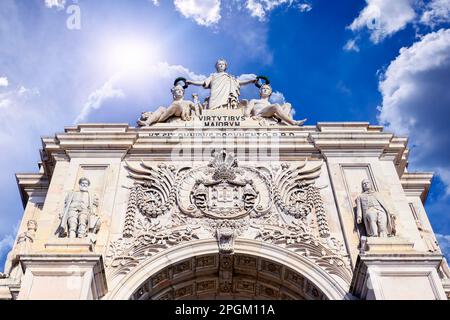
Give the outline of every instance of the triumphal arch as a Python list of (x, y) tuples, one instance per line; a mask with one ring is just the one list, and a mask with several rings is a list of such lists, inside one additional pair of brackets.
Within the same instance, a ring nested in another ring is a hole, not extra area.
[[(143, 112), (135, 127), (123, 123), (81, 124), (70, 127), (52, 137), (43, 137), (39, 172), (16, 174), (17, 181), (25, 210), (14, 246), (9, 254), (0, 281), (0, 299), (302, 299), (313, 300), (336, 299), (447, 299), (450, 291), (449, 270), (423, 207), (433, 174), (408, 172), (407, 139), (384, 131), (381, 126), (358, 122), (307, 124), (306, 119), (293, 120), (291, 103), (270, 101), (272, 90), (268, 77), (241, 80), (227, 73), (227, 61), (219, 60), (216, 64), (216, 72), (201, 82), (177, 77), (172, 88), (173, 101), (150, 112)], [(240, 99), (240, 88), (245, 85), (257, 85), (260, 97), (248, 100)], [(198, 86), (207, 97), (203, 102), (195, 93), (191, 99), (184, 96), (187, 86)], [(297, 108), (297, 115), (306, 111)]]

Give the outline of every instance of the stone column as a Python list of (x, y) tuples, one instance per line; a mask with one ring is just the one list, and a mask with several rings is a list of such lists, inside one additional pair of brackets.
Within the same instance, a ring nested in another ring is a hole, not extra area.
[(94, 300), (99, 299), (105, 295), (107, 291), (107, 285), (102, 256), (97, 254), (34, 254), (28, 255), (20, 256), (20, 260), (25, 273), (22, 279), (21, 289), (17, 300)]
[(440, 278), (437, 271), (442, 261), (442, 255), (438, 254), (428, 254), (418, 253), (412, 250), (399, 253), (393, 253), (395, 245), (405, 249), (406, 243), (399, 243), (391, 245), (382, 245), (378, 242), (375, 246), (383, 246), (385, 249), (377, 250), (372, 248), (372, 252), (362, 253), (358, 256), (350, 290), (352, 294), (361, 299), (370, 300), (447, 300), (447, 298)]

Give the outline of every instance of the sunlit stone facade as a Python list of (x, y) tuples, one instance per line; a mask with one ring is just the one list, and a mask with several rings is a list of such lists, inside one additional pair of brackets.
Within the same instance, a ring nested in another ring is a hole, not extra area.
[[(24, 213), (15, 244), (9, 255), (4, 274), (0, 280), (0, 299), (7, 299), (341, 299), (447, 299), (450, 291), (448, 267), (440, 250), (423, 206), (433, 174), (407, 172), (407, 140), (368, 123), (320, 123), (316, 125), (294, 126), (246, 117), (238, 110), (208, 110), (188, 121), (177, 119), (137, 129), (126, 124), (81, 124), (44, 139), (38, 173), (17, 173), (17, 180), (24, 206)], [(395, 233), (384, 236), (368, 236), (364, 222), (357, 219), (357, 200), (363, 192), (361, 182), (368, 179), (384, 204), (372, 211), (374, 199), (369, 197), (362, 209), (365, 220), (373, 213), (395, 215)], [(83, 188), (79, 178), (87, 178), (88, 182)]]

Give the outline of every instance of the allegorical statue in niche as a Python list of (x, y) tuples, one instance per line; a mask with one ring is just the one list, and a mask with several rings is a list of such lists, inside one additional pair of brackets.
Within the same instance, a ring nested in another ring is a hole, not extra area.
[(363, 192), (357, 199), (357, 223), (359, 224), (363, 223), (368, 237), (380, 237), (395, 236), (396, 232), (395, 224), (396, 216), (389, 208), (386, 201), (382, 195), (382, 194), (374, 190), (373, 186), (370, 180), (366, 179), (362, 181), (362, 188)]
[(0, 278), (11, 277), (9, 278), (15, 279), (19, 278), (21, 274), (21, 268), (19, 267), (18, 256), (22, 254), (28, 254), (31, 250), (31, 246), (34, 241), (36, 236), (37, 226), (37, 222), (34, 220), (29, 220), (27, 223), (27, 230), (19, 235), (17, 238), (16, 246), (14, 248), (8, 255), (6, 260), (4, 269), (5, 273), (4, 274), (0, 274)]
[(290, 103), (285, 103), (281, 104), (275, 103), (271, 103), (269, 100), (272, 94), (272, 87), (268, 84), (263, 84), (260, 88), (260, 99), (252, 99), (247, 103), (243, 102), (244, 108), (244, 115), (248, 117), (274, 118), (280, 121), (283, 121), (288, 124), (300, 126), (304, 124), (307, 119), (304, 119), (299, 121), (293, 120), (292, 115), (292, 107)]
[(36, 235), (37, 227), (37, 222), (34, 220), (29, 220), (27, 223), (27, 231), (26, 231), (18, 236), (16, 248), (19, 253), (24, 253), (29, 252), (31, 243), (33, 243)]
[(226, 72), (228, 65), (225, 59), (219, 59), (216, 63), (216, 72), (210, 75), (209, 77), (202, 81), (197, 81), (187, 80), (185, 84), (189, 85), (190, 84), (204, 87), (206, 89), (210, 89), (210, 95), (208, 101), (208, 105), (207, 109), (215, 109), (224, 107), (226, 108), (237, 109), (239, 105), (240, 87), (247, 84), (256, 83), (258, 79), (244, 80), (239, 80)]
[(197, 103), (188, 100), (184, 100), (184, 96), (185, 90), (182, 85), (176, 85), (171, 89), (173, 100), (170, 106), (166, 108), (164, 107), (159, 107), (156, 111), (150, 112), (146, 112), (142, 113), (141, 118), (136, 122), (140, 126), (149, 126), (155, 123), (163, 122), (167, 120), (172, 117), (180, 117), (184, 121), (189, 121), (191, 118), (191, 113), (194, 112), (198, 116), (201, 112), (199, 103), (197, 95), (193, 95), (193, 98), (196, 99)]
[(83, 177), (79, 179), (79, 190), (70, 192), (66, 197), (64, 208), (60, 216), (61, 220), (58, 230), (61, 237), (78, 238), (84, 238), (89, 237), (93, 243), (95, 241), (95, 235), (98, 231), (101, 223), (96, 211), (98, 207), (98, 201), (97, 197), (90, 194), (89, 190), (90, 183), (89, 179)]

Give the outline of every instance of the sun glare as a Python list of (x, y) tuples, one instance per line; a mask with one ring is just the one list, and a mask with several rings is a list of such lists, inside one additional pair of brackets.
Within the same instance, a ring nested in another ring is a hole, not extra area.
[(134, 40), (127, 40), (123, 41), (116, 41), (107, 49), (109, 59), (108, 64), (111, 69), (118, 71), (132, 71), (139, 70), (158, 60), (158, 56), (157, 49), (144, 41)]

